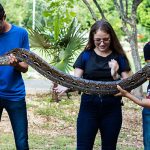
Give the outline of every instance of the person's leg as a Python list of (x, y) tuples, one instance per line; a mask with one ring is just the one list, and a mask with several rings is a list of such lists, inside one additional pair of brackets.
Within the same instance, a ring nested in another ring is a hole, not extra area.
[(16, 146), (17, 150), (27, 150), (29, 149), (28, 142), (28, 124), (27, 117), (26, 104), (25, 100), (21, 100), (19, 101), (7, 101), (6, 109), (8, 113), (10, 119), (14, 134)]
[(144, 150), (150, 150), (150, 109), (146, 108), (144, 108), (142, 113), (143, 121), (143, 138)]
[(103, 116), (101, 120), (99, 128), (100, 128), (101, 137), (102, 141), (102, 150), (116, 150), (116, 146), (119, 133), (121, 128), (122, 122), (122, 111), (121, 106), (119, 106), (115, 108), (114, 108), (109, 107), (111, 108), (106, 108), (105, 107), (106, 111), (103, 111)]
[(80, 109), (78, 116), (77, 123), (77, 150), (92, 150), (93, 148), (95, 137), (97, 133), (98, 129), (97, 115), (96, 108), (92, 103), (90, 99), (90, 96), (86, 95), (83, 95), (82, 98)]

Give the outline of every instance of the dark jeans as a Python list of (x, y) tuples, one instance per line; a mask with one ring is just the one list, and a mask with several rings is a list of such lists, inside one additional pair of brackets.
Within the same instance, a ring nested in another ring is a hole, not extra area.
[(100, 131), (102, 144), (102, 150), (116, 150), (116, 145), (119, 133), (121, 128), (122, 120), (122, 119), (121, 98), (107, 97), (108, 96), (102, 97), (101, 97), (97, 95), (93, 95), (83, 94), (81, 98), (81, 103), (77, 121), (77, 150), (92, 150), (97, 132)]
[(143, 123), (143, 138), (144, 150), (150, 150), (150, 109), (148, 108), (144, 108), (142, 113)]
[(15, 139), (16, 146), (17, 150), (29, 150), (28, 143), (28, 124), (27, 117), (26, 104), (25, 100), (15, 101), (4, 100), (0, 99), (0, 118), (1, 118), (4, 107), (8, 113), (11, 123)]

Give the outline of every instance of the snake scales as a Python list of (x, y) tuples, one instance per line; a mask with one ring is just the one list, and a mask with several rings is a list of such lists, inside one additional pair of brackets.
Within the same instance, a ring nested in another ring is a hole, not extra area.
[(7, 65), (9, 64), (7, 55), (11, 53), (13, 53), (16, 57), (18, 59), (25, 62), (33, 68), (38, 72), (44, 76), (48, 79), (62, 85), (72, 89), (75, 90), (79, 90), (86, 93), (90, 93), (104, 95), (109, 95), (118, 93), (117, 84), (121, 86), (122, 88), (127, 90), (129, 91), (139, 86), (145, 82), (150, 76), (150, 64), (148, 64), (145, 66), (140, 70), (138, 72), (127, 78), (122, 80), (108, 82), (98, 81), (87, 80), (80, 78), (79, 78), (66, 74), (50, 65), (36, 54), (30, 51), (26, 51), (25, 49), (17, 48), (15, 49), (13, 49), (5, 55), (1, 57), (0, 58), (0, 65)]

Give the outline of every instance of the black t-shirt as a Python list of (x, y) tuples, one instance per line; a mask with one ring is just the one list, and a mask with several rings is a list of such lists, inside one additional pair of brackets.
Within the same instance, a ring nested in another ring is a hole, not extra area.
[(146, 43), (148, 44), (145, 44), (144, 49), (143, 47), (145, 61), (150, 60), (150, 42)]
[[(112, 53), (106, 57), (103, 57), (96, 54), (94, 50), (85, 50), (80, 54), (75, 63), (73, 66), (75, 68), (79, 68), (83, 70), (84, 70), (83, 77), (85, 79), (99, 81), (113, 81), (113, 79), (111, 75), (111, 69), (109, 67), (108, 62), (112, 60), (110, 59), (114, 59), (118, 62), (119, 66), (119, 70), (118, 73), (120, 74), (125, 71), (130, 71), (130, 68), (128, 62), (124, 56), (120, 55), (119, 55)], [(84, 58), (85, 54), (85, 53), (89, 53), (89, 56), (87, 60)]]
[[(143, 47), (145, 61), (150, 60), (150, 42), (146, 43), (148, 44), (145, 44), (144, 49)], [(149, 81), (148, 89), (150, 89), (150, 83)]]

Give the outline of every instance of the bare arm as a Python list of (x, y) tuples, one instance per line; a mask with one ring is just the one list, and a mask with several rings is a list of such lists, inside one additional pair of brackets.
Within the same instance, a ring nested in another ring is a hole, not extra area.
[[(64, 93), (70, 90), (68, 89), (70, 88), (65, 87), (61, 85), (56, 86), (58, 87), (53, 88), (54, 91), (60, 94), (58, 95), (60, 96)], [(83, 74), (83, 70), (79, 68), (75, 68), (74, 73), (75, 78), (76, 77), (80, 77), (78, 78), (82, 77)]]
[(149, 64), (150, 60), (146, 60), (147, 64), (148, 62)]
[(126, 72), (128, 71), (124, 72), (122, 72), (121, 75), (122, 79), (129, 78), (127, 77), (131, 76), (131, 71)]
[(145, 107), (150, 108), (150, 99), (142, 98), (138, 98), (127, 91), (122, 89), (118, 84), (117, 86), (118, 90), (121, 92), (122, 96), (129, 98), (131, 100), (135, 103), (143, 107)]
[(74, 76), (77, 77), (81, 78), (83, 74), (83, 70), (79, 68), (75, 68), (74, 72)]

